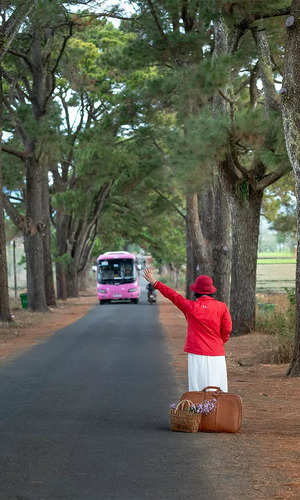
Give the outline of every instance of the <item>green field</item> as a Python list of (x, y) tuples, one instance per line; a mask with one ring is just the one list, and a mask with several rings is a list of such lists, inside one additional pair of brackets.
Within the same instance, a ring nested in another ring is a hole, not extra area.
[(289, 257), (287, 258), (295, 257), (295, 255), (289, 251), (283, 251), (279, 252), (259, 252), (258, 254), (258, 258), (276, 258)]
[(274, 263), (268, 261), (266, 264), (265, 259), (262, 264), (259, 258), (257, 266), (257, 292), (284, 292), (286, 288), (294, 288), (295, 284), (296, 264), (294, 259), (293, 263), (287, 262), (285, 260), (283, 264), (281, 261), (283, 259), (276, 259)]
[(266, 258), (258, 258), (257, 262), (259, 263), (257, 264), (296, 264), (296, 258), (294, 257), (283, 257), (275, 258), (270, 257)]

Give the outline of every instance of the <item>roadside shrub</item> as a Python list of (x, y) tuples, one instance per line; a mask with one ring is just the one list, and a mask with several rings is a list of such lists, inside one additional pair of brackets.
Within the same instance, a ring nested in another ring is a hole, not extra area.
[(266, 334), (272, 335), (276, 340), (276, 350), (273, 354), (272, 359), (273, 363), (289, 363), (291, 360), (293, 352), (295, 320), (295, 306), (293, 300), (293, 294), (289, 297), (288, 293), (289, 303), (288, 308), (283, 312), (264, 312), (258, 311), (256, 322), (256, 330)]
[(290, 305), (294, 306), (296, 302), (295, 289), (296, 288), (285, 288)]

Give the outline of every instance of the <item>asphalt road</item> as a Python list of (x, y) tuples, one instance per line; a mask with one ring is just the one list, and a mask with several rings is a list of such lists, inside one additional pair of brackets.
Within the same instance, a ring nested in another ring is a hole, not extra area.
[(0, 368), (0, 500), (142, 500), (225, 499), (224, 494), (218, 496), (219, 485), (201, 471), (201, 463), (214, 461), (211, 435), (176, 433), (169, 432), (168, 410), (170, 402), (176, 401), (179, 395), (173, 375), (163, 333), (158, 320), (157, 307), (148, 305), (144, 299), (138, 305), (118, 303), (95, 307), (82, 319), (58, 332), (48, 340)]

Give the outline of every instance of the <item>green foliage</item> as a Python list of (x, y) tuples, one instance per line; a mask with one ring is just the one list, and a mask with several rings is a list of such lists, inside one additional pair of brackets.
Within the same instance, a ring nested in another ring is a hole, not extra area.
[(297, 219), (295, 211), (294, 213), (288, 214), (278, 214), (272, 225), (273, 229), (286, 235), (291, 235), (295, 238), (296, 238), (297, 228)]
[[(2, 154), (3, 168), (2, 172), (5, 186), (7, 192), (14, 192), (16, 196), (20, 189), (24, 188), (24, 183), (25, 171), (23, 162), (19, 159), (7, 153), (3, 152)], [(12, 141), (7, 143), (10, 147), (14, 148), (19, 149), (19, 143), (15, 141)], [(21, 193), (18, 197), (22, 198)]]
[(243, 180), (243, 181), (236, 185), (235, 188), (236, 195), (242, 200), (245, 201), (249, 199), (249, 195), (250, 191), (249, 183), (245, 180)]
[(26, 266), (26, 257), (24, 254), (19, 261), (18, 260), (17, 265), (21, 267)]
[(209, 107), (204, 107), (199, 114), (189, 116), (185, 121), (184, 127), (175, 129), (171, 131), (166, 139), (170, 158), (170, 162), (176, 169), (176, 175), (188, 186), (192, 183), (195, 189), (200, 190), (203, 184), (209, 179), (212, 174), (211, 168), (215, 165), (216, 161), (222, 160), (226, 154), (229, 129), (229, 125), (227, 116), (223, 114), (217, 114), (213, 115)]
[(54, 257), (54, 262), (61, 264), (65, 269), (69, 268), (67, 267), (72, 264), (72, 257), (68, 254), (65, 253), (65, 254), (57, 256)]
[(264, 138), (266, 131), (269, 127), (269, 124), (264, 114), (263, 110), (259, 109), (250, 109), (243, 106), (238, 111), (235, 117), (234, 126), (234, 134), (236, 139), (246, 145), (252, 148), (261, 149), (264, 142)]
[(179, 200), (174, 197), (171, 202), (152, 191), (153, 180), (148, 183), (145, 179), (136, 186), (129, 199), (127, 193), (127, 186), (122, 197), (118, 191), (113, 193), (111, 205), (106, 208), (101, 219), (101, 229), (99, 237), (99, 241), (94, 253), (98, 254), (104, 251), (123, 249), (128, 245), (133, 243), (137, 244), (161, 263), (171, 263), (176, 267), (181, 266), (185, 260), (185, 235), (183, 219), (176, 211), (172, 210), (171, 205), (175, 199), (178, 204)]
[(225, 88), (231, 83), (232, 73), (236, 66), (239, 66), (239, 60), (237, 56), (221, 55), (218, 58), (206, 57), (196, 69), (192, 72), (190, 80), (190, 86), (196, 88), (198, 87), (198, 92), (200, 91), (203, 96), (213, 97), (217, 93), (219, 89)]
[[(280, 166), (288, 163), (279, 112), (265, 116), (263, 91), (258, 91), (257, 104), (250, 103), (249, 80), (257, 62), (257, 52), (250, 30), (244, 36), (235, 54), (212, 56), (215, 42), (212, 26), (222, 12), (230, 29), (253, 12), (265, 11), (266, 5), (256, 0), (238, 1), (233, 4), (220, 0), (216, 2), (200, 2), (192, 0), (183, 4), (181, 0), (165, 0), (156, 4), (157, 21), (153, 19), (148, 2), (138, 1), (132, 22), (123, 22), (119, 28), (87, 11), (68, 14), (69, 4), (76, 5), (76, 1), (40, 0), (37, 11), (25, 25), (13, 48), (29, 56), (32, 35), (38, 31), (43, 37), (43, 52), (51, 45), (49, 59), (52, 70), (68, 30), (68, 21), (73, 21), (73, 33), (55, 71), (55, 99), (47, 104), (47, 112), (42, 120), (35, 120), (32, 103), (27, 95), (32, 82), (31, 67), (11, 54), (5, 59), (5, 69), (16, 83), (5, 82), (4, 89), (7, 98), (16, 87), (22, 90), (14, 95), (14, 116), (4, 115), (4, 130), (12, 135), (6, 142), (19, 151), (23, 147), (16, 124), (18, 119), (35, 146), (35, 153), (54, 174), (50, 180), (51, 200), (54, 221), (58, 209), (76, 220), (89, 221), (95, 212), (98, 196), (105, 184), (111, 184), (110, 196), (98, 223), (99, 232), (95, 252), (121, 248), (133, 242), (152, 254), (158, 263), (171, 263), (180, 268), (185, 259), (185, 223), (174, 207), (184, 212), (184, 194), (191, 188), (200, 191), (203, 185), (210, 181), (214, 167), (230, 156), (233, 147), (238, 161), (243, 168), (234, 189), (245, 200), (249, 198), (253, 184)], [(264, 212), (274, 219), (274, 226), (292, 232), (292, 212), (279, 213), (288, 194), (274, 188), (265, 200)], [(24, 164), (4, 153), (4, 178), (7, 191), (20, 193), (24, 186)], [(279, 76), (282, 57), (282, 32), (278, 20), (266, 21), (274, 60), (273, 76)], [(283, 1), (268, 2), (268, 10), (285, 5)], [(264, 164), (262, 173), (255, 170), (258, 160)], [(56, 262), (68, 264), (66, 255), (61, 255)], [(95, 3), (88, 1), (79, 3), (89, 8)], [(223, 103), (216, 109), (213, 101), (217, 98)]]
[(21, 236), (21, 233), (18, 228), (14, 225), (12, 223), (9, 219), (6, 219), (5, 222), (5, 228), (6, 238), (6, 242), (9, 242), (13, 240), (17, 237)]
[(296, 240), (297, 225), (296, 212), (295, 189), (295, 183), (293, 174), (291, 172), (282, 178), (276, 183), (269, 187), (264, 196), (263, 209), (263, 213), (272, 224), (271, 228), (281, 234), (284, 240), (289, 240), (295, 244)]
[(289, 301), (290, 307), (294, 306), (296, 302), (295, 289), (296, 288), (285, 288), (285, 291), (287, 295)]
[(273, 355), (273, 362), (280, 363), (289, 363), (292, 359), (295, 325), (295, 306), (291, 304), (285, 313), (274, 312), (270, 313), (257, 313), (256, 326), (257, 331), (273, 336), (276, 339), (277, 347)]

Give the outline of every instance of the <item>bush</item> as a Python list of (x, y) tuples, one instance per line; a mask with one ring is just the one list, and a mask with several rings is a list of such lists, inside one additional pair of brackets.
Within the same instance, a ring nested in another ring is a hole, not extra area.
[(295, 288), (285, 288), (285, 290), (287, 294), (288, 299), (291, 306), (295, 305), (296, 299), (295, 292)]
[(293, 302), (293, 295), (288, 294), (289, 302), (289, 306), (285, 312), (263, 312), (257, 311), (256, 330), (266, 334), (270, 334), (276, 339), (277, 347), (273, 357), (273, 362), (278, 363), (289, 363), (291, 360), (293, 352), (295, 323), (295, 306)]

